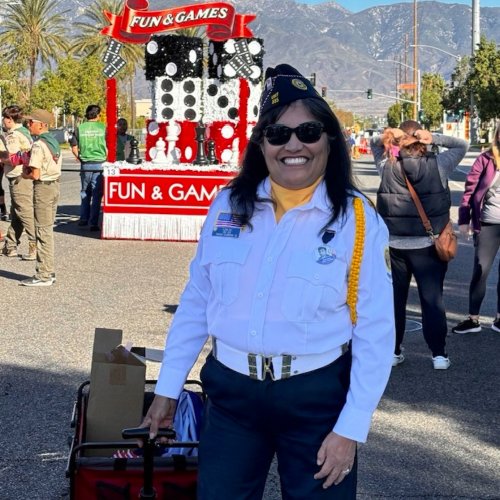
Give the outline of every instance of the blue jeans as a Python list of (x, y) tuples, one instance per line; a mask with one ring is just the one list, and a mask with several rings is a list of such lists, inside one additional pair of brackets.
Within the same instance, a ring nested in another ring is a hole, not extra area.
[(91, 163), (89, 162), (81, 165), (82, 172), (80, 173), (81, 181), (81, 199), (80, 220), (85, 221), (89, 221), (91, 226), (98, 226), (99, 218), (102, 196), (103, 196), (103, 179), (102, 172), (94, 172), (94, 170), (102, 170), (102, 163)]

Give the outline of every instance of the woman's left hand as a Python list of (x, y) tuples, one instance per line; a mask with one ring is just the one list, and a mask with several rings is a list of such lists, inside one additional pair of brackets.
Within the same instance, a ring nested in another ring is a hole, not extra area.
[(322, 467), (319, 472), (313, 476), (317, 479), (327, 478), (323, 485), (325, 489), (329, 487), (333, 484), (337, 485), (349, 474), (353, 467), (356, 449), (356, 441), (350, 439), (339, 435), (332, 431), (327, 436), (324, 440), (318, 452), (317, 459), (317, 464)]

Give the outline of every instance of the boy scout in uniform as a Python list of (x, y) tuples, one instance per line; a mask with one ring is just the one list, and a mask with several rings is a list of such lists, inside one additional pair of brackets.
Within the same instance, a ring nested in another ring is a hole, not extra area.
[(5, 146), (0, 141), (0, 159), (4, 166), (4, 174), (8, 181), (11, 200), (11, 223), (7, 231), (1, 254), (7, 257), (18, 257), (17, 249), (24, 229), (28, 237), (29, 247), (29, 253), (22, 258), (25, 260), (36, 260), (36, 242), (34, 225), (33, 202), (33, 181), (22, 177), (22, 157), (31, 150), (32, 140), (29, 132), (22, 124), (22, 109), (16, 105), (6, 106), (2, 111), (2, 126), (6, 129), (5, 140)]
[(52, 114), (45, 110), (36, 109), (28, 117), (28, 127), (31, 134), (35, 139), (32, 148), (29, 163), (23, 167), (23, 178), (33, 179), (34, 193), (34, 209), (37, 256), (36, 273), (33, 277), (19, 282), (24, 286), (50, 286), (55, 282), (54, 261), (54, 247), (53, 226), (55, 219), (60, 190), (60, 181), (62, 161), (61, 152), (58, 142), (48, 131), (48, 126), (52, 119)]

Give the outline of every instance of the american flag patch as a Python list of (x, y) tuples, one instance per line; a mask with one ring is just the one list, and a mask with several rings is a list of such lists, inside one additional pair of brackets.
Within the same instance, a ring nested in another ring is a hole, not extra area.
[(242, 227), (241, 216), (237, 214), (230, 213), (224, 212), (220, 212), (217, 217), (212, 234), (214, 236), (222, 236), (238, 238)]
[(236, 214), (221, 212), (218, 216), (215, 225), (218, 227), (241, 227), (242, 225), (241, 220), (241, 216)]

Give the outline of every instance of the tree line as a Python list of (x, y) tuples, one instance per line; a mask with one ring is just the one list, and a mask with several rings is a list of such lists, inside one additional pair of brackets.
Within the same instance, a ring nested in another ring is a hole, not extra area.
[[(51, 111), (57, 108), (62, 115), (82, 118), (88, 104), (98, 104), (105, 110), (105, 77), (102, 72), (103, 64), (101, 59), (108, 45), (108, 37), (100, 35), (100, 30), (109, 23), (103, 12), (120, 13), (123, 7), (123, 0), (97, 0), (86, 9), (81, 21), (71, 23), (78, 30), (76, 35), (68, 36), (68, 25), (72, 14), (70, 10), (58, 11), (63, 4), (61, 0), (19, 0), (14, 3), (3, 5), (2, 22), (0, 26), (0, 86), (3, 105), (16, 103), (28, 108), (43, 108)], [(143, 61), (143, 46), (125, 43), (120, 51), (127, 64), (116, 77), (119, 82), (121, 107), (124, 112), (133, 113), (126, 94), (133, 95), (134, 76)], [(37, 70), (41, 65), (44, 69), (40, 79), (36, 80)]]
[[(441, 74), (433, 73), (423, 73), (421, 84), (421, 108), (420, 121), (429, 129), (437, 129), (442, 122), (444, 113), (460, 118), (467, 113), (473, 119), (478, 119), (484, 128), (494, 119), (500, 118), (500, 50), (495, 41), (489, 41), (483, 36), (477, 49), (472, 57), (464, 57), (459, 60), (451, 76), (451, 81), (447, 84)], [(387, 116), (389, 126), (396, 126), (401, 121), (401, 117), (408, 119), (412, 117), (413, 104), (407, 103), (401, 104), (397, 103), (389, 108)], [(405, 97), (411, 100), (411, 95)]]

